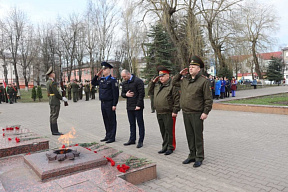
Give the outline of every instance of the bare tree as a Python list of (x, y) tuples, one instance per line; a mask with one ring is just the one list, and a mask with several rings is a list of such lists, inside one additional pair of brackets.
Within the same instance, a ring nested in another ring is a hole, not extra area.
[(3, 63), (4, 77), (6, 84), (8, 84), (8, 71), (7, 67), (8, 67), (7, 55), (6, 51), (7, 53), (8, 46), (7, 37), (5, 29), (5, 25), (0, 19), (0, 58), (2, 59)]
[(262, 79), (263, 77), (259, 63), (258, 56), (259, 50), (266, 50), (269, 45), (274, 42), (270, 35), (271, 33), (276, 31), (278, 27), (277, 18), (273, 6), (261, 3), (259, 3), (255, 0), (246, 3), (243, 7), (239, 15), (241, 14), (237, 21), (240, 26), (240, 30), (242, 39), (250, 43), (251, 47), (250, 46), (253, 57), (253, 63), (255, 66), (255, 70), (259, 78)]
[(15, 6), (15, 9), (14, 7), (6, 18), (6, 32), (8, 36), (9, 43), (8, 44), (8, 49), (11, 54), (12, 60), (12, 62), (14, 69), (16, 79), (16, 83), (19, 90), (19, 79), (18, 74), (17, 65), (19, 58), (19, 45), (21, 38), (22, 38), (25, 26), (27, 23), (27, 19), (25, 13), (20, 10), (18, 10)]
[(231, 19), (231, 12), (235, 6), (243, 0), (201, 0), (199, 5), (197, 6), (205, 22), (203, 25), (206, 29), (208, 34), (209, 41), (217, 59), (219, 60), (220, 68), (227, 68), (224, 55), (221, 53), (225, 50), (225, 46), (229, 46), (230, 39), (234, 35), (230, 29), (232, 25)]

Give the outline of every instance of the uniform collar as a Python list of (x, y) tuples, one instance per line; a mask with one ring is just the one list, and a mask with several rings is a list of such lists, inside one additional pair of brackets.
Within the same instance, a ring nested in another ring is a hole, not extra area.
[(107, 81), (111, 75), (111, 74), (105, 77), (102, 77), (100, 78), (103, 79), (105, 78)]

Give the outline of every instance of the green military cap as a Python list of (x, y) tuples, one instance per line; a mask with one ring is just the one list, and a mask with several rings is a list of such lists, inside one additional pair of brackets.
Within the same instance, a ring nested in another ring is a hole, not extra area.
[(201, 59), (200, 57), (196, 56), (192, 56), (191, 60), (190, 65), (196, 65), (201, 67), (199, 68), (204, 68), (204, 63)]
[(158, 66), (157, 69), (157, 70), (159, 74), (159, 76), (164, 76), (165, 74), (169, 74), (170, 73), (170, 69), (169, 71), (166, 67), (162, 66)]
[(51, 75), (49, 74), (53, 73), (53, 68), (51, 66), (46, 73), (46, 75)]

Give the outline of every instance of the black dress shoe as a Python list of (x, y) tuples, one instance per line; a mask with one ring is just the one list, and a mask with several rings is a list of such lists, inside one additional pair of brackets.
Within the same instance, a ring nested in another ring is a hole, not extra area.
[(108, 141), (108, 138), (103, 138), (105, 139), (99, 140), (102, 142)]
[(130, 140), (126, 143), (124, 143), (125, 146), (132, 145), (132, 144), (136, 144), (136, 142), (134, 141), (130, 141)]
[(138, 142), (137, 147), (138, 148), (144, 147), (143, 146), (143, 142)]
[(165, 155), (169, 155), (173, 153), (173, 150), (170, 149), (168, 150), (163, 154)]
[(193, 166), (195, 168), (200, 167), (202, 165), (202, 161), (196, 161)]
[(59, 132), (55, 133), (52, 133), (52, 135), (63, 135), (63, 133)]
[(168, 150), (165, 149), (163, 149), (157, 152), (160, 154), (164, 153)]
[(114, 140), (110, 139), (107, 141), (105, 142), (107, 143), (111, 143), (115, 142), (115, 138)]
[(188, 164), (192, 162), (195, 162), (195, 159), (190, 159), (188, 158), (181, 163), (186, 164)]

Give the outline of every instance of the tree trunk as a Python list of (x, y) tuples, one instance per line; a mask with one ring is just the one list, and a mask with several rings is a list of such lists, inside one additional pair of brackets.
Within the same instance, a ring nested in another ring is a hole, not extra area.
[(253, 61), (255, 65), (255, 70), (259, 78), (259, 79), (263, 79), (263, 77), (261, 73), (259, 65), (258, 58), (256, 54), (256, 43), (254, 40), (252, 43), (252, 47)]
[(14, 69), (15, 73), (16, 83), (18, 90), (20, 89), (19, 80), (17, 68), (17, 63), (15, 62), (13, 62)]

